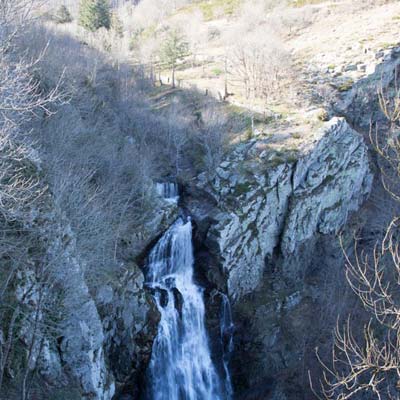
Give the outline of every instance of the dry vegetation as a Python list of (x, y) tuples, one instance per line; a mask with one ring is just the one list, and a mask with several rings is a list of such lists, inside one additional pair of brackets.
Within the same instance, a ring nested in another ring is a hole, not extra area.
[[(222, 1), (144, 0), (137, 5), (116, 0), (111, 30), (103, 28), (89, 33), (78, 25), (78, 2), (74, 0), (64, 2), (73, 20), (58, 18), (58, 1), (39, 9), (33, 0), (2, 0), (0, 4), (0, 274), (0, 390), (8, 391), (8, 380), (17, 373), (23, 400), (28, 398), (31, 379), (36, 372), (35, 353), (48, 335), (58, 337), (57, 315), (48, 309), (50, 302), (54, 305), (52, 287), (61, 293), (58, 272), (65, 266), (56, 258), (46, 259), (46, 238), (54, 226), (34, 218), (39, 211), (54, 209), (68, 222), (75, 238), (87, 281), (92, 291), (118, 274), (124, 261), (121, 241), (130, 232), (143, 233), (159, 203), (152, 183), (165, 179), (185, 182), (203, 170), (212, 175), (234, 140), (251, 138), (256, 129), (270, 134), (292, 132), (291, 143), (302, 137), (310, 127), (311, 114), (304, 113), (305, 108), (316, 107), (306, 85), (308, 62), (326, 54), (322, 66), (334, 52), (323, 39), (315, 40), (323, 27), (333, 25), (342, 18), (347, 30), (344, 41), (359, 31), (352, 27), (354, 15), (365, 17), (368, 7), (376, 6), (389, 30), (398, 32), (394, 12), (400, 13), (399, 4), (390, 3), (379, 8), (381, 2), (237, 0)], [(16, 298), (13, 290), (28, 269), (27, 265), (36, 267), (28, 283), (33, 282), (20, 298)], [(31, 336), (26, 337), (19, 333), (27, 318), (33, 328)], [(353, 346), (347, 335), (339, 335), (338, 344)], [(21, 355), (16, 344), (24, 339), (28, 352)], [(166, 40), (175, 32), (180, 33), (165, 47)], [(377, 21), (373, 25), (376, 33), (383, 27)], [(32, 290), (39, 296), (39, 301), (32, 301)], [(329, 33), (325, 37), (332, 45), (334, 37)], [(366, 37), (363, 46), (372, 46)], [(366, 329), (367, 341), (373, 336)]]
[[(193, 92), (185, 96), (177, 91), (163, 106), (154, 98), (155, 89), (140, 66), (133, 67), (109, 55), (109, 43), (116, 38), (116, 32), (100, 31), (87, 36), (85, 42), (79, 32), (71, 36), (68, 27), (48, 19), (36, 18), (42, 14), (33, 0), (9, 1), (0, 2), (0, 192), (0, 386), (1, 397), (28, 399), (35, 390), (40, 355), (50, 340), (60, 338), (64, 304), (69, 301), (66, 293), (64, 248), (72, 239), (89, 288), (95, 295), (99, 286), (113, 281), (125, 269), (121, 265), (139, 249), (139, 243), (131, 243), (128, 256), (122, 249), (126, 236), (133, 232), (138, 237), (145, 236), (147, 224), (151, 222), (160, 201), (155, 192), (154, 182), (165, 179), (184, 180), (203, 170), (213, 171), (220, 162), (226, 145), (227, 121), (218, 102)], [(64, 229), (71, 233), (60, 238)], [(51, 393), (37, 395), (51, 398)]]

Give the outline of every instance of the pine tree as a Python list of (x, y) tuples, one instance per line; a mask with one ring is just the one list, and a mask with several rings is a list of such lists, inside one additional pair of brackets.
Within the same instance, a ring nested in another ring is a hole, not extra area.
[(122, 38), (124, 34), (124, 30), (122, 22), (118, 16), (118, 15), (115, 11), (113, 14), (112, 12), (111, 23), (111, 27), (116, 34), (119, 38)]
[(168, 34), (160, 50), (160, 59), (163, 64), (172, 71), (172, 86), (175, 87), (175, 73), (178, 63), (184, 59), (185, 57), (189, 55), (189, 50), (188, 44), (183, 35), (181, 35), (179, 31), (175, 30), (171, 30)]
[(72, 17), (68, 9), (65, 5), (61, 5), (58, 10), (55, 16), (55, 18), (56, 22), (61, 24), (68, 23), (72, 22)]
[(103, 27), (109, 30), (111, 23), (111, 17), (110, 8), (108, 0), (82, 0), (80, 4), (79, 17), (79, 24), (86, 29), (93, 32)]

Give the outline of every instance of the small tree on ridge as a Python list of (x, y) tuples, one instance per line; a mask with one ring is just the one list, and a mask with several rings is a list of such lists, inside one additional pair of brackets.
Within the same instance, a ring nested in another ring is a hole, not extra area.
[(103, 27), (109, 30), (111, 23), (111, 19), (110, 6), (108, 0), (82, 0), (80, 4), (79, 15), (79, 24), (86, 29), (93, 32)]
[(188, 44), (183, 35), (177, 30), (171, 30), (167, 35), (161, 47), (160, 52), (160, 59), (162, 64), (172, 71), (172, 87), (175, 87), (175, 75), (176, 69), (178, 65), (189, 53), (189, 49)]
[(68, 23), (72, 22), (73, 19), (68, 9), (65, 5), (61, 5), (59, 8), (55, 17), (57, 23), (61, 24)]

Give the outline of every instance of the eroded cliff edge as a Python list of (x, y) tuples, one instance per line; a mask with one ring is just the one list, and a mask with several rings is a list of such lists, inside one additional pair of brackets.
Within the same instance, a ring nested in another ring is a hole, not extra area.
[[(233, 368), (237, 383), (254, 389), (259, 384), (276, 380), (276, 375), (285, 370), (301, 370), (299, 363), (302, 349), (299, 343), (307, 318), (301, 310), (308, 309), (312, 311), (312, 304), (319, 297), (324, 296), (322, 289), (306, 282), (312, 278), (312, 258), (316, 251), (322, 252), (319, 241), (327, 235), (335, 242), (335, 236), (343, 227), (352, 211), (358, 210), (370, 193), (372, 178), (368, 157), (368, 151), (362, 135), (353, 130), (343, 118), (333, 118), (318, 130), (297, 159), (278, 159), (268, 151), (268, 138), (265, 142), (258, 140), (240, 145), (218, 169), (215, 178), (209, 181), (202, 175), (188, 193), (187, 204), (199, 228), (199, 235), (203, 241), (203, 261), (201, 267), (209, 280), (220, 290), (226, 290), (232, 301), (238, 328), (236, 335), (237, 349)], [(320, 260), (321, 266), (325, 263), (330, 254), (324, 254)], [(199, 199), (209, 199), (206, 207)]]
[[(197, 225), (196, 233), (199, 271), (205, 282), (209, 283), (209, 308), (213, 308), (215, 289), (227, 292), (233, 303), (234, 318), (236, 322), (235, 349), (231, 366), (238, 399), (306, 400), (311, 396), (308, 372), (315, 376), (319, 374), (315, 348), (320, 347), (328, 354), (333, 330), (338, 316), (347, 316), (351, 310), (362, 321), (362, 310), (347, 286), (344, 271), (343, 250), (352, 253), (354, 233), (363, 231), (362, 238), (376, 237), (380, 210), (375, 203), (385, 197), (377, 171), (377, 161), (373, 151), (369, 151), (368, 132), (372, 121), (384, 128), (384, 117), (378, 108), (377, 87), (388, 91), (396, 78), (400, 52), (395, 49), (388, 53), (372, 74), (356, 83), (348, 92), (338, 93), (328, 112), (331, 119), (314, 132), (311, 139), (296, 151), (277, 152), (270, 146), (271, 138), (256, 139), (240, 144), (218, 168), (213, 179), (201, 174), (187, 190), (185, 202)], [(374, 199), (368, 200), (372, 192)]]
[(287, 258), (293, 257), (301, 245), (318, 234), (337, 233), (347, 220), (349, 213), (358, 209), (369, 193), (372, 179), (368, 161), (367, 148), (361, 135), (356, 132), (341, 118), (334, 118), (315, 133), (315, 138), (309, 149), (295, 161), (276, 160), (268, 157), (268, 150), (263, 149), (269, 144), (258, 141), (243, 144), (218, 168), (216, 177), (209, 182), (200, 177), (195, 189), (205, 191), (206, 195), (199, 197), (210, 198), (215, 201), (205, 216), (196, 208), (196, 201), (189, 202), (189, 207), (200, 226), (205, 218), (213, 220), (207, 229), (205, 244), (216, 259), (226, 280), (228, 294), (236, 301), (257, 288), (262, 279), (266, 264), (273, 254), (277, 252)]

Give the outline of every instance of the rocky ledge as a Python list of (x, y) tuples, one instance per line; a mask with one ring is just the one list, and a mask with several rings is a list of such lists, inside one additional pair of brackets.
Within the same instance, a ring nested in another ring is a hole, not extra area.
[[(357, 133), (343, 118), (333, 118), (314, 133), (311, 140), (299, 151), (277, 152), (270, 144), (268, 138), (240, 144), (220, 166), (211, 180), (202, 174), (186, 192), (185, 204), (193, 217), (197, 228), (195, 235), (199, 275), (210, 288), (207, 307), (212, 310), (215, 302), (215, 289), (227, 292), (232, 302), (235, 324), (235, 346), (231, 368), (237, 398), (247, 400), (264, 398), (284, 400), (299, 400), (309, 389), (308, 377), (302, 372), (316, 365), (316, 360), (309, 361), (316, 343), (327, 343), (335, 322), (330, 320), (332, 303), (340, 307), (343, 297), (343, 265), (337, 233), (342, 229), (348, 230), (350, 213), (359, 209), (369, 195), (373, 177), (370, 167), (367, 147), (361, 134)], [(213, 321), (209, 320), (209, 331), (214, 333)]]
[[(187, 205), (202, 231), (206, 246), (214, 260), (206, 272), (211, 282), (222, 275), (230, 298), (237, 300), (256, 289), (262, 279), (267, 261), (276, 251), (288, 258), (295, 253), (301, 244), (318, 234), (337, 233), (345, 223), (350, 212), (358, 209), (369, 193), (372, 179), (366, 146), (361, 135), (354, 131), (343, 118), (334, 118), (315, 133), (313, 140), (295, 160), (292, 154), (286, 159), (268, 151), (268, 143), (252, 141), (241, 145), (217, 170), (216, 176), (208, 181), (204, 175), (199, 176), (195, 186), (190, 189)], [(199, 191), (205, 193), (200, 197), (208, 199), (208, 206), (198, 203)], [(301, 271), (287, 271), (293, 276)]]

